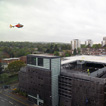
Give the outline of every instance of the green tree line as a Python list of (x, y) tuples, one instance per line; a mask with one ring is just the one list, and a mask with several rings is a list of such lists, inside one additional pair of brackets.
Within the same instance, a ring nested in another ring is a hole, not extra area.
[(28, 54), (34, 53), (35, 51), (39, 51), (45, 53), (54, 53), (55, 51), (70, 50), (71, 48), (70, 42), (69, 44), (67, 43), (43, 43), (39, 42), (41, 43), (37, 42), (5, 42), (1, 41), (0, 44), (0, 58), (13, 57), (17, 57), (24, 56)]

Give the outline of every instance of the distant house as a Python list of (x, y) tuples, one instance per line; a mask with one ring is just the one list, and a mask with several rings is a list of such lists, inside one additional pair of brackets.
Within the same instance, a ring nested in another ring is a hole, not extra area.
[(20, 58), (5, 58), (1, 60), (1, 63), (4, 69), (7, 68), (8, 64), (12, 62), (20, 60)]
[(82, 48), (81, 50), (81, 54), (84, 55), (106, 55), (106, 49), (102, 48)]

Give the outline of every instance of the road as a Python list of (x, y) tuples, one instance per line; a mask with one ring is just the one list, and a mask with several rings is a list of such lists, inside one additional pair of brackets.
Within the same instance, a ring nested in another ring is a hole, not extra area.
[(22, 102), (11, 97), (7, 95), (1, 94), (0, 92), (0, 106), (28, 106), (28, 105)]
[(12, 94), (11, 91), (11, 90), (12, 89), (17, 86), (12, 86), (11, 85), (11, 89), (6, 89), (4, 89), (0, 88), (0, 106), (32, 106), (34, 105), (29, 102), (28, 101), (28, 100), (23, 99), (17, 96)]

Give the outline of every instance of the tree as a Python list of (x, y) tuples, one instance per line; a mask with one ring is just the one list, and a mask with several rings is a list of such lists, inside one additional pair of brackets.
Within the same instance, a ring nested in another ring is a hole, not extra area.
[(59, 52), (57, 51), (55, 51), (54, 54), (55, 56), (59, 56)]
[(59, 51), (59, 49), (57, 45), (54, 46), (54, 51)]
[(2, 64), (0, 62), (0, 75), (2, 72)]
[(50, 53), (52, 54), (56, 51), (60, 51), (62, 52), (64, 50), (70, 50), (71, 48), (70, 43), (50, 43), (36, 42), (4, 42), (0, 41), (0, 58), (8, 58), (15, 57), (26, 56), (27, 54), (31, 54), (35, 52), (35, 48), (37, 48), (37, 51), (39, 51), (43, 53)]
[(11, 72), (18, 72), (19, 71), (21, 67), (25, 66), (25, 63), (21, 61), (13, 61), (15, 62), (11, 62), (8, 66), (8, 70)]
[(8, 78), (8, 74), (7, 73), (3, 73), (2, 75), (1, 73), (1, 79), (3, 83), (7, 83), (6, 82)]
[(65, 57), (69, 57), (70, 56), (67, 52), (65, 55)]
[(97, 48), (95, 49), (100, 48), (101, 48), (101, 44), (95, 44), (91, 47), (93, 48)]
[(75, 49), (74, 48), (74, 53), (72, 54), (76, 55), (77, 54), (77, 50)]
[(80, 54), (81, 51), (79, 47), (77, 50), (78, 50), (78, 54)]
[(85, 44), (81, 44), (81, 48), (86, 48), (86, 45)]
[(71, 56), (71, 52), (67, 50), (64, 51), (65, 57), (67, 57)]

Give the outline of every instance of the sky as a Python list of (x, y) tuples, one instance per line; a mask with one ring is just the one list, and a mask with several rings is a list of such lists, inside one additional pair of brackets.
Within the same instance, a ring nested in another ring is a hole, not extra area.
[[(71, 40), (76, 39), (80, 39), (81, 43), (88, 39), (92, 39), (94, 43), (101, 43), (102, 39), (106, 36), (106, 0), (0, 0), (0, 41), (21, 41), (42, 42), (59, 42), (70, 43)], [(15, 25), (19, 23), (24, 25), (24, 27), (23, 28), (19, 28), (13, 27), (15, 28), (9, 28), (9, 24)]]

